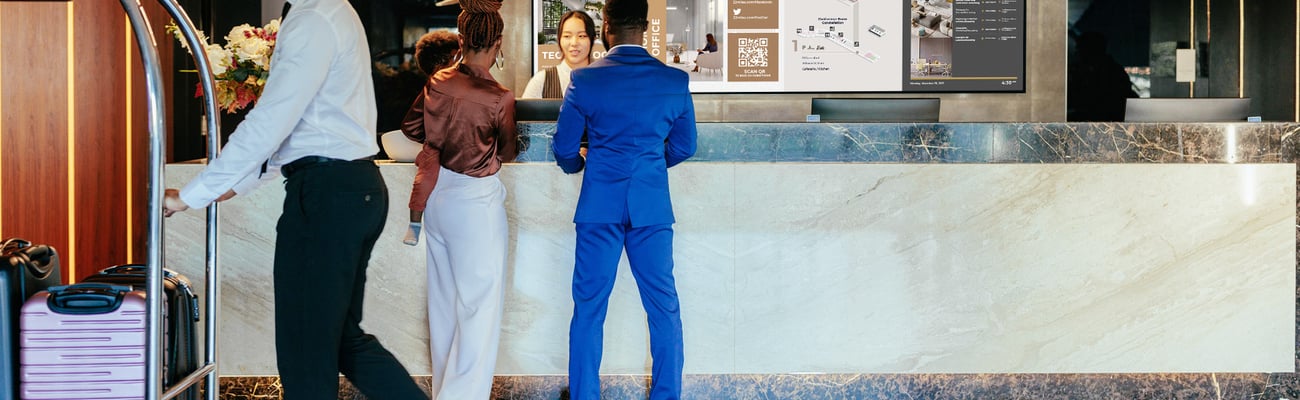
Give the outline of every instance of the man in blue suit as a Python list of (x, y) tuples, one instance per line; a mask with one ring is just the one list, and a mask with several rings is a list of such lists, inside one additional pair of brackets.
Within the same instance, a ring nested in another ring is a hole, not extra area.
[[(649, 321), (651, 355), (653, 359), (651, 400), (680, 399), (683, 362), (682, 331), (679, 304), (674, 281), (672, 247), (674, 218), (670, 199), (667, 169), (693, 156), (696, 148), (695, 115), (686, 72), (666, 66), (641, 46), (647, 26), (647, 0), (607, 0), (603, 10), (604, 22), (602, 34), (610, 49), (604, 58), (572, 73), (552, 145), (558, 165), (568, 174), (586, 169), (574, 219), (577, 239), (572, 290), (574, 312), (570, 329), (569, 389), (572, 400), (600, 399), (599, 367), (602, 355), (603, 325), (621, 254), (625, 248)], [(590, 145), (585, 156), (580, 152), (580, 140), (585, 130)]]

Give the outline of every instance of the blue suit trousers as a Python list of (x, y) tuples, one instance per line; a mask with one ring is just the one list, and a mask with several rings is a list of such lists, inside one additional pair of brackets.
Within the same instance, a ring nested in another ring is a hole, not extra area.
[(672, 250), (673, 231), (671, 223), (634, 228), (626, 218), (623, 223), (576, 223), (576, 260), (572, 288), (574, 311), (570, 329), (569, 385), (571, 400), (596, 400), (600, 398), (599, 371), (603, 348), (603, 327), (620, 257), (625, 248), (649, 323), (650, 349), (653, 361), (650, 400), (680, 399), (684, 357), (679, 302), (674, 281)]

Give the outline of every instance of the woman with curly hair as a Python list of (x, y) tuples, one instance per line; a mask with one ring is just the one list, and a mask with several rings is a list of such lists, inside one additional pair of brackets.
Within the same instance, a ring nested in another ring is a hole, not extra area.
[(428, 299), (433, 399), (489, 399), (497, 355), (503, 309), (508, 235), (504, 203), (506, 191), (497, 174), (503, 162), (512, 161), (518, 154), (514, 93), (494, 80), (488, 71), (500, 54), (504, 22), (500, 14), (501, 0), (460, 0), (462, 11), (457, 21), (462, 59), (458, 64), (434, 73), (406, 116), (401, 130), (411, 139), (424, 144), (415, 162), (418, 171), (409, 208), (423, 211), (428, 269)]
[[(433, 74), (440, 70), (453, 66), (460, 58), (459, 35), (445, 29), (428, 33), (421, 37), (415, 47), (415, 58), (417, 66), (425, 75), (425, 81), (431, 79)], [(418, 244), (423, 218), (423, 209), (411, 209), (409, 216), (410, 220), (407, 232), (403, 239), (404, 244), (414, 246)], [(423, 204), (433, 187), (412, 191), (412, 204)], [(417, 174), (417, 179), (423, 177)]]

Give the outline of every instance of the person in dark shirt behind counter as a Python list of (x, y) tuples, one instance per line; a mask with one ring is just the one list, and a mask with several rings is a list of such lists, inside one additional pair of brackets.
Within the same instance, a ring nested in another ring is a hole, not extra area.
[(1107, 53), (1107, 40), (1104, 35), (1096, 32), (1088, 32), (1074, 37), (1076, 41), (1076, 56), (1072, 57), (1068, 66), (1067, 97), (1067, 121), (1124, 121), (1127, 98), (1138, 97), (1124, 68)]

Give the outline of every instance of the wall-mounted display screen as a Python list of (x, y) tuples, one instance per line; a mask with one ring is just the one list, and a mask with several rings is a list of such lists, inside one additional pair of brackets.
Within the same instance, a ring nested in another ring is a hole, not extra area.
[[(666, 64), (690, 73), (692, 92), (703, 93), (796, 92), (1024, 92), (1026, 0), (649, 0), (650, 12), (645, 47)], [(539, 71), (563, 61), (557, 26), (562, 15), (571, 10), (583, 10), (594, 19), (599, 37), (603, 0), (534, 0), (534, 65)], [(600, 58), (606, 50), (597, 38), (593, 45), (593, 57)]]

